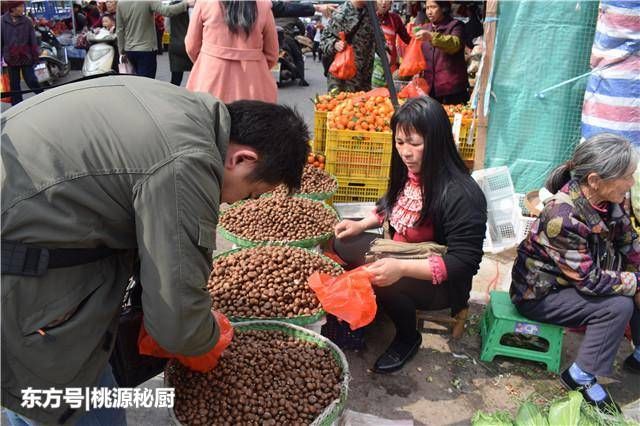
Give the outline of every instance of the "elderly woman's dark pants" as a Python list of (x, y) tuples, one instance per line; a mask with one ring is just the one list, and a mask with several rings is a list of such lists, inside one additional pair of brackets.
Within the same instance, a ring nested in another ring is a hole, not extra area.
[(517, 306), (518, 311), (524, 316), (537, 321), (555, 324), (567, 327), (576, 327), (587, 326), (584, 338), (575, 361), (580, 369), (597, 376), (610, 374), (619, 347), (623, 337), (626, 326), (630, 321), (634, 346), (640, 345), (640, 311), (635, 305), (632, 297), (622, 296), (589, 296), (581, 293), (573, 287), (549, 293), (545, 298), (535, 301), (525, 301)]
[[(414, 342), (416, 334), (416, 310), (438, 310), (450, 307), (448, 293), (444, 285), (434, 285), (429, 281), (407, 278), (403, 278), (388, 287), (380, 287), (374, 286), (378, 306), (390, 317), (396, 328), (396, 336), (404, 341)], [(341, 240), (335, 239), (334, 248), (337, 254), (351, 267), (356, 267), (364, 264), (364, 257), (372, 241), (381, 236), (369, 233), (365, 233), (355, 237)]]

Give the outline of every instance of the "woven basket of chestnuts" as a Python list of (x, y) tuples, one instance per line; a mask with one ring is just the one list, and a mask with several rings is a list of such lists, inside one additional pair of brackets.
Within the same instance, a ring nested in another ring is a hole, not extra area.
[(175, 360), (169, 362), (165, 370), (165, 386), (175, 388), (175, 403), (170, 415), (175, 425), (195, 426), (214, 425), (298, 425), (329, 426), (341, 415), (347, 399), (350, 376), (348, 363), (344, 354), (334, 343), (319, 334), (295, 325), (276, 321), (254, 321), (234, 324), (234, 337), (230, 345), (223, 353), (216, 368), (206, 373), (193, 372)]
[(336, 276), (343, 272), (342, 268), (329, 258), (307, 249), (288, 246), (257, 246), (249, 248), (235, 249), (220, 254), (214, 257), (212, 270), (207, 287), (212, 299), (212, 308), (224, 314), (233, 322), (256, 320), (277, 320), (302, 325), (307, 325), (315, 323), (323, 318), (325, 314), (314, 292), (308, 285), (308, 278), (316, 271)]
[(290, 197), (269, 196), (251, 200), (244, 200), (233, 204), (221, 214), (218, 224), (218, 232), (225, 238), (240, 247), (249, 247), (268, 244), (273, 245), (288, 245), (306, 248), (314, 247), (327, 240), (333, 236), (333, 229), (339, 218), (336, 212), (333, 208), (322, 202), (298, 196)]
[[(336, 178), (326, 171), (311, 165), (306, 165), (303, 171), (301, 188), (293, 194), (295, 195), (320, 201), (326, 200), (332, 197), (338, 189), (338, 183)], [(265, 194), (265, 196), (275, 195), (282, 196), (288, 195), (288, 191), (285, 185), (280, 185), (271, 193)]]

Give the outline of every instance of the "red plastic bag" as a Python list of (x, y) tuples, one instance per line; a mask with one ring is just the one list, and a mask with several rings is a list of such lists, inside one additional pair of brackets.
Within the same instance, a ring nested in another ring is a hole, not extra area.
[(364, 96), (366, 98), (376, 97), (379, 96), (386, 97), (390, 97), (390, 93), (388, 89), (385, 87), (380, 87), (371, 90), (365, 93)]
[(410, 98), (426, 96), (429, 94), (430, 89), (429, 85), (424, 78), (419, 77), (413, 79), (410, 83), (401, 90), (398, 95), (399, 98)]
[[(3, 72), (1, 77), (0, 86), (0, 92), (11, 92), (9, 77), (7, 72)], [(7, 97), (3, 97), (0, 101), (4, 103), (11, 103), (11, 98), (12, 97), (8, 96)]]
[(316, 294), (324, 310), (340, 319), (349, 323), (351, 330), (355, 330), (372, 322), (376, 315), (377, 307), (375, 295), (370, 280), (371, 275), (363, 266), (335, 277), (316, 272), (310, 276), (308, 281), (309, 285)]
[(422, 51), (422, 41), (415, 38), (412, 38), (407, 48), (398, 72), (400, 77), (411, 77), (427, 69), (427, 64)]
[(349, 80), (355, 77), (357, 73), (355, 58), (355, 52), (352, 46), (346, 42), (346, 37), (343, 31), (339, 33), (340, 40), (345, 43), (345, 47), (341, 52), (337, 52), (331, 65), (329, 71), (332, 75), (341, 80)]
[(173, 354), (160, 347), (156, 341), (147, 333), (142, 323), (138, 340), (139, 354), (148, 355), (160, 358), (174, 358), (192, 370), (200, 372), (206, 372), (215, 368), (219, 358), (222, 353), (232, 341), (234, 331), (232, 326), (228, 319), (221, 313), (215, 311), (213, 312), (216, 322), (220, 329), (220, 338), (212, 350), (202, 355), (196, 356), (188, 356), (177, 354)]

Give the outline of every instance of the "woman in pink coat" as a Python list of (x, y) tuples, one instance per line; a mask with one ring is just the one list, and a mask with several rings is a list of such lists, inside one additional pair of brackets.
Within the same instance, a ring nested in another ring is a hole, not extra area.
[(275, 103), (277, 99), (277, 87), (270, 70), (277, 62), (279, 48), (274, 18), (271, 9), (272, 1), (197, 1), (191, 17), (185, 41), (186, 50), (194, 65), (185, 88), (191, 91), (208, 92), (227, 103), (242, 99), (258, 100)]

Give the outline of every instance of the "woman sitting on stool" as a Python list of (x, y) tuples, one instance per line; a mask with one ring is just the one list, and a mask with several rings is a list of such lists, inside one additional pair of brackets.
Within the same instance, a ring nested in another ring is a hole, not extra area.
[(334, 248), (337, 254), (351, 266), (364, 265), (364, 256), (375, 235), (363, 231), (381, 226), (384, 220), (388, 219), (394, 240), (412, 243), (431, 241), (448, 246), (444, 256), (433, 255), (427, 259), (403, 259), (385, 258), (368, 265), (379, 306), (391, 317), (396, 329), (396, 335), (390, 346), (376, 361), (374, 371), (382, 373), (398, 370), (416, 353), (421, 343), (421, 335), (416, 329), (416, 310), (438, 310), (450, 307), (453, 316), (467, 308), (472, 278), (478, 270), (483, 253), (482, 248), (486, 225), (486, 203), (483, 193), (471, 177), (455, 146), (449, 120), (443, 107), (430, 97), (411, 99), (396, 111), (391, 121), (395, 149), (392, 154), (391, 177), (388, 192), (379, 202), (376, 210), (360, 221), (345, 220), (336, 225)]
[(510, 293), (513, 302), (521, 314), (534, 320), (569, 327), (588, 327), (574, 363), (561, 374), (561, 382), (571, 390), (580, 389), (587, 401), (600, 408), (618, 408), (608, 393), (596, 380), (596, 376), (609, 374), (626, 327), (630, 320), (635, 350), (624, 362), (624, 368), (640, 374), (640, 295), (638, 286), (640, 259), (640, 241), (632, 228), (629, 214), (624, 205), (626, 195), (634, 183), (633, 175), (638, 162), (638, 154), (630, 143), (621, 137), (610, 134), (601, 134), (593, 137), (578, 146), (571, 160), (558, 167), (546, 181), (546, 188), (556, 195), (548, 201), (528, 236), (520, 245), (513, 269)]

